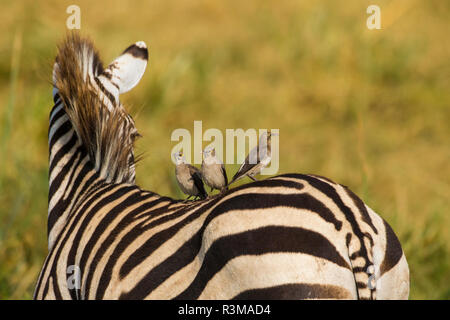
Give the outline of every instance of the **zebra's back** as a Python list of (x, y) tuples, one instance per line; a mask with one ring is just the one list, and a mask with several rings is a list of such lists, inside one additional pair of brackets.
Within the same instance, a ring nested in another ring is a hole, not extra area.
[[(347, 188), (316, 176), (291, 174), (280, 176), (235, 188), (220, 196), (188, 204), (161, 197), (132, 186), (107, 186), (87, 198), (65, 228), (51, 253), (36, 294), (38, 298), (127, 299), (305, 299), (342, 298), (346, 299), (397, 298), (408, 298), (407, 264), (397, 239), (388, 225)], [(78, 267), (81, 275), (80, 288), (69, 289), (67, 268), (72, 265)], [(381, 272), (371, 281), (371, 268)], [(389, 286), (388, 294), (383, 294), (385, 286)]]

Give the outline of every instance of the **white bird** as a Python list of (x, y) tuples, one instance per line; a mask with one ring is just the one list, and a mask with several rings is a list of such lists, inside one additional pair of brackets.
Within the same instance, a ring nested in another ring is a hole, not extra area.
[(264, 132), (261, 136), (258, 145), (252, 149), (246, 158), (244, 162), (240, 167), (236, 174), (234, 175), (232, 180), (229, 184), (247, 176), (256, 182), (257, 180), (254, 176), (260, 173), (262, 169), (266, 167), (270, 163), (271, 159), (271, 137), (278, 134), (273, 133), (269, 130), (268, 132)]
[(228, 180), (224, 165), (220, 160), (216, 157), (215, 148), (210, 149), (205, 149), (203, 152), (203, 159), (201, 169), (201, 173), (204, 181), (207, 185), (211, 187), (211, 191), (218, 189), (222, 193), (227, 190)]
[(199, 169), (187, 163), (184, 157), (182, 151), (174, 154), (175, 159), (176, 163), (175, 173), (177, 182), (182, 192), (190, 196), (185, 200), (187, 200), (193, 196), (205, 199), (207, 196), (203, 183), (201, 173)]

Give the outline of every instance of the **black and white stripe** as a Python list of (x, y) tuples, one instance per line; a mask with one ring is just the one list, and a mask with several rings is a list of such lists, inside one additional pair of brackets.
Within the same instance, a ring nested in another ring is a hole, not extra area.
[[(35, 291), (35, 299), (376, 299), (407, 299), (409, 292), (409, 269), (400, 244), (390, 226), (346, 187), (319, 176), (296, 174), (286, 174), (234, 188), (218, 196), (195, 202), (186, 203), (143, 190), (134, 184), (134, 179), (125, 181), (107, 181), (91, 159), (86, 147), (78, 137), (66, 112), (61, 97), (55, 88), (55, 105), (50, 116), (49, 138), (50, 160), (48, 231), (49, 229), (49, 253), (40, 274)], [(116, 69), (125, 68), (136, 59), (147, 59), (145, 45), (139, 43), (127, 49), (126, 63), (116, 65)], [(81, 272), (81, 288), (68, 289), (68, 266), (77, 266)], [(92, 90), (116, 98), (121, 91), (118, 83), (118, 92), (106, 93), (114, 85), (92, 86)], [(99, 74), (100, 67), (89, 63), (88, 73), (94, 80)], [(370, 268), (381, 271), (376, 276), (376, 287), (370, 285)], [(128, 90), (137, 83), (143, 72), (141, 68), (137, 68), (137, 81), (130, 80)], [(124, 126), (135, 126), (127, 117), (123, 117)], [(80, 63), (94, 60), (83, 56)], [(108, 98), (113, 108), (119, 103)], [(114, 79), (113, 74), (103, 79)]]

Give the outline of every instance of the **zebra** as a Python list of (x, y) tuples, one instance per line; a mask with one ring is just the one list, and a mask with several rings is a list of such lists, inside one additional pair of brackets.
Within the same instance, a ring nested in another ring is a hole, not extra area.
[[(221, 194), (197, 201), (184, 202), (142, 189), (135, 184), (135, 159), (133, 151), (134, 142), (139, 135), (133, 120), (119, 100), (119, 94), (129, 91), (139, 82), (147, 65), (148, 49), (143, 41), (130, 46), (105, 69), (91, 40), (74, 33), (68, 35), (59, 47), (53, 71), (53, 106), (49, 118), (49, 166), (48, 253), (35, 286), (34, 299), (409, 299), (409, 268), (399, 240), (388, 223), (370, 208), (348, 188), (322, 176), (307, 174), (283, 174), (236, 187)], [(71, 282), (74, 270), (78, 270), (77, 281)]]

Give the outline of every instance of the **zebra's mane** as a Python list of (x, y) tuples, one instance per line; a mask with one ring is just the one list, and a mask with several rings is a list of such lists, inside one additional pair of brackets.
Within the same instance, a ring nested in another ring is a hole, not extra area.
[[(59, 94), (63, 102), (65, 110), (78, 137), (100, 177), (109, 182), (119, 183), (123, 182), (134, 183), (134, 161), (133, 150), (135, 138), (138, 134), (133, 122), (120, 103), (104, 87), (98, 77), (100, 75), (105, 75), (103, 66), (98, 54), (93, 45), (88, 39), (81, 38), (76, 32), (68, 35), (59, 47), (53, 74), (54, 86), (59, 90)], [(103, 77), (103, 81), (108, 78)]]

